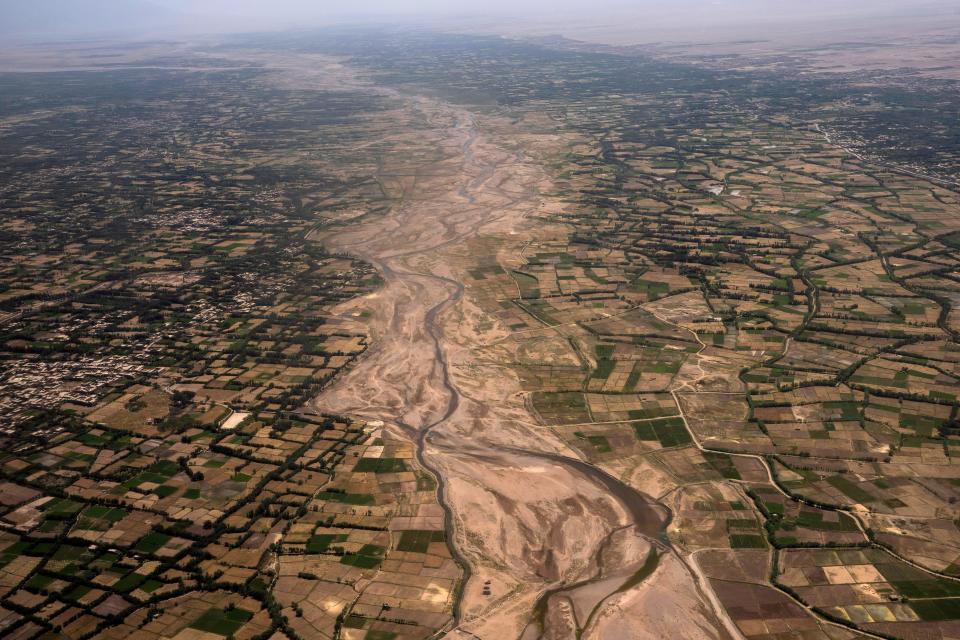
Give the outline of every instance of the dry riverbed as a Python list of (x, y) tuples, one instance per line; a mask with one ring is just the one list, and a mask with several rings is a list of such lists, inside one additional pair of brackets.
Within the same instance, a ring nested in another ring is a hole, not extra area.
[[(394, 151), (406, 146), (419, 152), (385, 154), (378, 176), (393, 204), (386, 216), (357, 216), (316, 236), (329, 247), (372, 261), (386, 281), (378, 292), (342, 305), (340, 316), (365, 325), (373, 344), (363, 359), (315, 400), (318, 410), (383, 421), (389, 429), (416, 442), (420, 464), (438, 476), (457, 555), (468, 577), (451, 637), (489, 638), (660, 637), (674, 629), (675, 617), (665, 611), (683, 611), (686, 638), (729, 637), (689, 569), (658, 537), (670, 516), (667, 508), (578, 458), (576, 452), (539, 425), (529, 411), (516, 378), (490, 359), (486, 346), (510, 335), (485, 302), (465, 286), (463, 273), (481, 264), (508, 265), (545, 226), (536, 216), (563, 209), (544, 166), (572, 142), (553, 132), (530, 132), (517, 124), (435, 99), (369, 87), (389, 94), (409, 116), (427, 125), (390, 143)], [(362, 81), (329, 63), (326, 68), (353, 88), (364, 86)]]

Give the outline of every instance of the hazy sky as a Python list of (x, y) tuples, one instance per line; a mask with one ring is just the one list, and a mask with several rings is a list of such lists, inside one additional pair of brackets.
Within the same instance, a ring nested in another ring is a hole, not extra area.
[(116, 34), (138, 37), (185, 32), (225, 32), (243, 30), (264, 30), (364, 20), (385, 23), (456, 24), (488, 31), (496, 24), (509, 25), (511, 17), (522, 18), (525, 25), (541, 22), (548, 31), (551, 24), (577, 16), (587, 22), (628, 19), (636, 26), (639, 40), (654, 38), (661, 32), (680, 38), (685, 29), (699, 33), (732, 25), (761, 25), (819, 21), (824, 23), (853, 18), (951, 11), (960, 15), (960, 3), (955, 0), (270, 0), (0, 0), (0, 32), (19, 39), (29, 39)]

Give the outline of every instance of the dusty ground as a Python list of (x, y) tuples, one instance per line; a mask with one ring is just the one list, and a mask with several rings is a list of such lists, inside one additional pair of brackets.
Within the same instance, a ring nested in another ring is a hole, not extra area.
[[(626, 582), (644, 565), (669, 514), (662, 505), (582, 461), (528, 413), (516, 378), (497, 362), (497, 352), (483, 349), (509, 334), (464, 286), (461, 275), (479, 260), (474, 243), (479, 239), (495, 239), (497, 263), (509, 264), (542, 228), (531, 214), (561, 209), (563, 204), (551, 198), (551, 182), (540, 161), (571, 143), (552, 133), (533, 135), (510, 123), (437, 100), (368, 86), (348, 69), (326, 59), (264, 56), (277, 71), (274, 82), (373, 90), (397, 100), (399, 115), (422, 124), (417, 131), (399, 131), (381, 160), (378, 177), (394, 204), (388, 215), (373, 217), (356, 211), (316, 237), (330, 247), (356, 255), (376, 264), (386, 283), (377, 293), (345, 303), (339, 311), (344, 318), (366, 326), (373, 345), (361, 362), (315, 400), (319, 410), (384, 421), (388, 428), (418, 444), (421, 464), (439, 476), (443, 502), (449, 507), (455, 551), (468, 574), (457, 627), (447, 634), (452, 638), (527, 638), (606, 637), (614, 626), (620, 637), (661, 637), (671, 627), (654, 609), (682, 607), (690, 624), (688, 638), (728, 638), (718, 614), (697, 587), (693, 573), (666, 548), (658, 571), (637, 586)], [(559, 351), (550, 357), (570, 358)]]

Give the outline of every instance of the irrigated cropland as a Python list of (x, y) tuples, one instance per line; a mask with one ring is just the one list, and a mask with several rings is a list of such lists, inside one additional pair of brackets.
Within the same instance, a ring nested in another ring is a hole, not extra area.
[(0, 637), (134, 640), (532, 640), (650, 638), (785, 640), (960, 638), (960, 350), (960, 159), (957, 81), (907, 72), (807, 72), (549, 39), (534, 41), (407, 30), (329, 30), (190, 43), (48, 45), (18, 54), (16, 71), (0, 73)]

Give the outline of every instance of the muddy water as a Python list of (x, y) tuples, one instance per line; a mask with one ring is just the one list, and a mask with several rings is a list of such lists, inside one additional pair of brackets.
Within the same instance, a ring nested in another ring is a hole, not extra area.
[(556, 454), (515, 450), (520, 453), (563, 465), (605, 487), (610, 495), (617, 499), (632, 517), (637, 531), (651, 539), (662, 538), (671, 517), (670, 509), (650, 496), (629, 486), (602, 470), (583, 461)]
[[(596, 483), (605, 487), (610, 495), (618, 501), (632, 517), (632, 525), (637, 532), (651, 540), (659, 540), (662, 545), (667, 546), (666, 533), (672, 514), (669, 508), (644, 493), (632, 488), (599, 468), (582, 461), (557, 454), (510, 449), (516, 453), (567, 466)], [(543, 637), (546, 627), (545, 622), (548, 610), (555, 598), (591, 587), (595, 589), (609, 583), (610, 588), (596, 599), (595, 610), (607, 598), (630, 584), (633, 578), (618, 580), (605, 577), (602, 565), (596, 575), (575, 583), (561, 586), (545, 591), (537, 600), (534, 607), (533, 619), (521, 635), (521, 640), (536, 640)], [(656, 546), (652, 546), (638, 583), (655, 571), (658, 551)], [(612, 539), (623, 528), (618, 528), (610, 532), (597, 554), (602, 557), (604, 549), (609, 545)], [(588, 626), (592, 615), (589, 615), (576, 632), (577, 638)], [(574, 599), (569, 597), (571, 607), (576, 610)]]

